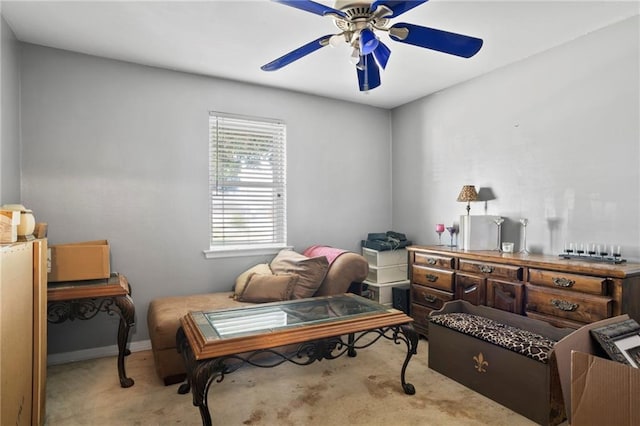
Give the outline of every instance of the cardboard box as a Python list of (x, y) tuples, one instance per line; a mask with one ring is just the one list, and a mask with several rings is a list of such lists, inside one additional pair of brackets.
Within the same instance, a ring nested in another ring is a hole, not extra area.
[(572, 402), (571, 411), (573, 425), (626, 425), (630, 426), (640, 424), (640, 370), (615, 361), (608, 360), (580, 352), (572, 351), (571, 385)]
[(589, 330), (629, 319), (628, 314), (585, 325), (557, 343), (555, 349), (560, 378), (569, 424), (578, 426), (587, 425), (640, 425), (640, 370), (618, 362), (609, 360), (597, 341), (591, 337)]
[(55, 245), (49, 246), (49, 261), (50, 269), (48, 275), (48, 282), (70, 281), (100, 279), (109, 278), (110, 274), (110, 268), (109, 245), (107, 240), (92, 241)]

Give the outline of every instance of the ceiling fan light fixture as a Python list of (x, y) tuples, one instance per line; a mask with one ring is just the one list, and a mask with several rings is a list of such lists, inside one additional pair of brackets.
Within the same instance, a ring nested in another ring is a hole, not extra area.
[(377, 61), (381, 68), (385, 69), (392, 51), (388, 48), (384, 43), (380, 42), (376, 48), (373, 52), (374, 57), (376, 61)]
[(345, 39), (343, 33), (339, 34), (336, 34), (330, 37), (329, 41), (329, 45), (332, 47), (338, 47)]
[(360, 33), (360, 49), (363, 55), (367, 55), (371, 53), (378, 47), (379, 41), (373, 31), (365, 27)]

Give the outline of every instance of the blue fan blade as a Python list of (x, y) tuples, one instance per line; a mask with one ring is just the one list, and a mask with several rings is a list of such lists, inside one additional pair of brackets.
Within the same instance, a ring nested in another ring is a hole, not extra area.
[(386, 45), (380, 41), (377, 47), (373, 52), (374, 57), (380, 66), (385, 69), (391, 53), (390, 49)]
[(359, 83), (360, 91), (366, 91), (371, 90), (381, 85), (379, 69), (374, 59), (373, 54), (367, 55), (362, 57), (364, 69), (357, 68), (357, 72)]
[(261, 67), (262, 71), (275, 71), (319, 49), (328, 45), (329, 40), (332, 35), (325, 35), (296, 49)]
[(374, 13), (378, 7), (383, 6), (391, 10), (393, 14), (389, 15), (383, 15), (384, 18), (392, 18), (400, 15), (422, 4), (427, 2), (429, 0), (414, 0), (406, 1), (384, 0), (377, 0), (372, 3), (370, 8)]
[[(471, 57), (479, 51), (483, 44), (483, 40), (473, 37), (406, 23), (397, 23), (390, 28), (389, 35), (393, 40), (462, 57), (467, 58)], [(402, 34), (402, 30), (406, 30), (406, 37)]]
[(272, 0), (272, 1), (286, 5), (292, 7), (305, 11), (310, 12), (322, 16), (329, 15), (333, 14), (341, 17), (346, 19), (347, 15), (344, 12), (309, 0)]

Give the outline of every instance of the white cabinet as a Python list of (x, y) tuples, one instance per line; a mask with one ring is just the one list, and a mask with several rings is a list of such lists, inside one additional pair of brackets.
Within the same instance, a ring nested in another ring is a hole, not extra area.
[(386, 305), (392, 305), (392, 288), (394, 287), (408, 284), (408, 254), (405, 248), (393, 250), (379, 251), (362, 247), (362, 253), (369, 265), (369, 272), (367, 278), (363, 283), (366, 289), (363, 295), (379, 303)]

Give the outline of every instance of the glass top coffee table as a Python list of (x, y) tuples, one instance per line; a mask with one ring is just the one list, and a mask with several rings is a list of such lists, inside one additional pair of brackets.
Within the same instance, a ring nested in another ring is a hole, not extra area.
[(401, 383), (405, 394), (415, 394), (414, 386), (404, 380), (408, 363), (417, 350), (418, 337), (411, 324), (412, 318), (402, 312), (353, 294), (339, 295), (270, 303), (224, 310), (191, 312), (181, 319), (181, 325), (177, 334), (177, 346), (185, 362), (188, 384), (181, 386), (180, 393), (186, 393), (191, 388), (194, 405), (199, 407), (204, 425), (211, 425), (211, 417), (207, 403), (208, 389), (215, 378), (218, 383), (228, 374), (235, 371), (245, 364), (267, 368), (274, 367), (287, 361), (300, 365), (308, 365), (323, 359), (335, 359), (345, 354), (354, 357), (357, 349), (366, 348), (382, 338), (407, 345), (407, 353), (401, 369)]

